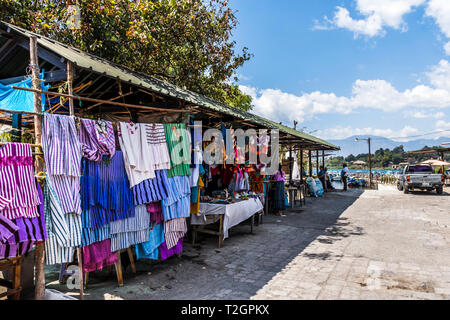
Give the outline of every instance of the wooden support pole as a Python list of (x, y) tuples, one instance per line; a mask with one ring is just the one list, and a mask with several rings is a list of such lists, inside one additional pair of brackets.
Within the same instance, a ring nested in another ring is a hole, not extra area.
[(322, 164), (325, 169), (325, 152), (326, 151), (322, 150)]
[(304, 177), (305, 178), (303, 175), (304, 170), (303, 163), (303, 149), (300, 149), (300, 169), (301, 179), (302, 181)]
[(309, 161), (308, 159), (309, 163), (309, 167), (308, 165), (309, 171), (309, 175), (311, 178), (313, 174), (311, 173), (313, 172), (312, 169), (312, 151), (310, 150), (308, 151)]
[[(44, 242), (36, 243), (35, 260), (35, 268), (36, 272), (35, 277), (35, 300), (43, 300), (45, 293), (45, 253)], [(41, 90), (41, 87), (39, 74), (40, 72), (38, 62), (38, 55), (37, 38), (34, 36), (30, 38), (30, 64), (32, 72), (32, 82), (34, 90)], [(41, 121), (42, 105), (40, 92), (35, 92), (34, 97), (34, 112), (36, 113), (34, 116), (35, 138), (35, 144), (40, 146), (41, 142), (42, 128)], [(43, 161), (40, 157), (36, 157), (35, 168), (36, 173), (42, 172), (44, 167)], [(40, 148), (36, 148), (36, 152), (41, 152)]]
[(319, 152), (317, 149), (316, 154), (316, 175), (318, 175), (319, 171), (319, 159), (320, 161), (319, 156)]
[[(73, 64), (71, 61), (67, 61), (67, 75), (68, 91), (68, 95), (73, 96)], [(69, 97), (69, 114), (70, 116), (74, 116), (74, 102), (72, 97)]]

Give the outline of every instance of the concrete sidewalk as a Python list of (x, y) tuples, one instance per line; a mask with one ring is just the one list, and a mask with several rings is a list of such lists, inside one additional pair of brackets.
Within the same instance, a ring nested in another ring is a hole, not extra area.
[[(439, 196), (434, 193), (423, 194), (419, 192), (406, 195), (389, 186), (381, 186), (379, 191), (366, 191), (341, 215), (337, 224), (329, 227), (324, 234), (320, 236), (309, 245), (251, 299), (450, 299), (450, 195)], [(346, 231), (347, 236), (339, 235)]]

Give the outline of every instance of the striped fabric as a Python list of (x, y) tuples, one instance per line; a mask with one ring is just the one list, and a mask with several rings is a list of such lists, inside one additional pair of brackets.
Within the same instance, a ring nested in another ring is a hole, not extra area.
[[(37, 241), (45, 241), (47, 238), (43, 210), (43, 205), (39, 205), (40, 216), (35, 218), (18, 218), (9, 222), (16, 226), (17, 230), (14, 230), (13, 235), (6, 240), (7, 241), (0, 242), (0, 258), (16, 257), (29, 252)], [(42, 191), (36, 180), (35, 185), (36, 184), (39, 200), (43, 204), (43, 198)]]
[(132, 189), (134, 197), (134, 204), (137, 205), (145, 204), (159, 201), (168, 198), (168, 174), (167, 170), (156, 170), (156, 178), (143, 181), (143, 182), (133, 187)]
[(123, 153), (117, 150), (114, 157), (106, 163), (104, 161), (94, 162), (83, 158), (83, 174), (81, 180), (81, 193), (82, 207), (83, 211), (88, 211), (90, 215), (89, 220), (91, 228), (95, 229), (100, 228), (113, 221), (124, 219), (134, 216), (134, 209), (133, 194), (129, 186), (128, 178), (124, 166)]
[(42, 136), (42, 145), (48, 176), (53, 189), (56, 193), (61, 206), (62, 211), (66, 214), (72, 213), (81, 214), (80, 186), (81, 166), (81, 144), (73, 117), (45, 113), (43, 121)]
[(101, 161), (104, 155), (113, 158), (115, 151), (115, 143), (113, 127), (111, 122), (103, 121), (98, 125), (96, 121), (89, 119), (80, 119), (80, 141), (82, 144), (83, 157), (96, 162)]
[(51, 265), (59, 263), (68, 263), (73, 261), (74, 251), (75, 248), (81, 246), (82, 227), (81, 216), (74, 213), (65, 214), (62, 209), (57, 195), (48, 179), (44, 190), (45, 196), (45, 222), (49, 239), (45, 242), (46, 258), (46, 264)]
[(144, 129), (146, 133), (147, 141), (149, 145), (151, 154), (153, 155), (153, 161), (155, 170), (170, 170), (170, 157), (165, 135), (164, 126), (163, 124), (144, 124)]
[(191, 191), (189, 183), (189, 178), (186, 176), (176, 176), (178, 177), (169, 178), (169, 195), (167, 199), (161, 201), (164, 215), (164, 220), (166, 221), (178, 218), (186, 218), (190, 216), (190, 193)]
[(171, 160), (171, 164), (169, 172), (169, 177), (182, 176), (190, 176), (191, 152), (191, 139), (189, 131), (186, 128), (185, 124), (180, 123), (178, 124), (165, 124), (164, 127), (167, 144)]
[(89, 211), (84, 211), (81, 216), (82, 218), (82, 227), (83, 225), (82, 234), (82, 246), (87, 246), (92, 244), (96, 242), (100, 242), (110, 238), (110, 226), (111, 225), (107, 224), (99, 228), (91, 228), (90, 219), (90, 215)]
[(4, 217), (0, 214), (0, 243), (5, 242), (13, 236), (14, 234), (18, 229), (18, 227), (8, 219)]
[(187, 227), (186, 220), (185, 218), (178, 218), (173, 220), (165, 221), (164, 224), (164, 228), (165, 240), (167, 248), (168, 249), (170, 249), (176, 246), (179, 240), (180, 239), (184, 237), (187, 231)]
[(34, 171), (31, 146), (29, 144), (17, 143), (9, 143), (0, 148), (0, 206), (1, 214), (10, 220), (22, 217), (33, 218), (39, 216), (37, 207), (40, 203), (34, 179)]
[(125, 249), (133, 245), (149, 241), (150, 216), (145, 205), (135, 206), (135, 216), (124, 220), (118, 220), (110, 223), (111, 243), (111, 251), (114, 252), (123, 249)]

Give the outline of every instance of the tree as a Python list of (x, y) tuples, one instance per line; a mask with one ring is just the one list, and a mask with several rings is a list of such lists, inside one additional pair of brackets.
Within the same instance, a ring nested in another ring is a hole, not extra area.
[(238, 80), (236, 76), (236, 70), (252, 57), (245, 46), (240, 53), (236, 53), (236, 42), (231, 40), (232, 32), (236, 27), (238, 22), (234, 12), (230, 7), (227, 0), (161, 0), (157, 1), (143, 0), (76, 0), (77, 5), (81, 13), (80, 29), (71, 29), (66, 22), (69, 18), (68, 7), (75, 0), (23, 0), (19, 1), (4, 0), (0, 2), (0, 19), (25, 28), (127, 67), (133, 70), (153, 76), (239, 108), (251, 109), (251, 97), (242, 93), (235, 84)]

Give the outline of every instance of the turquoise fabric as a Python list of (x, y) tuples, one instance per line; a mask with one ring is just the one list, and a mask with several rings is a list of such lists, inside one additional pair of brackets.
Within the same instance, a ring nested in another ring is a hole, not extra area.
[[(0, 83), (0, 108), (10, 110), (23, 111), (34, 112), (34, 94), (35, 93), (16, 89), (12, 89), (12, 86), (27, 88), (32, 88), (32, 80), (30, 77), (29, 79), (16, 83), (8, 85), (4, 85)], [(50, 85), (45, 86), (41, 81), (41, 87), (43, 91), (47, 91), (49, 89)], [(45, 95), (41, 94), (42, 108), (43, 110), (45, 103)], [(43, 79), (44, 73), (43, 71), (40, 78)]]
[(159, 256), (159, 252), (158, 247), (165, 241), (164, 234), (163, 223), (156, 225), (150, 230), (149, 235), (149, 241), (136, 245), (136, 252), (137, 260), (144, 259), (158, 260)]

